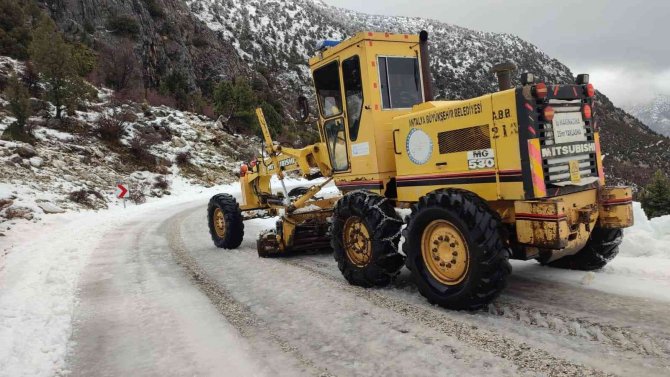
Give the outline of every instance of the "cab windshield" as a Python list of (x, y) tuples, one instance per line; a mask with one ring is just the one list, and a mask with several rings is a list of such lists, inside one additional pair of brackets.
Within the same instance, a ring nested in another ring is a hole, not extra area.
[(339, 66), (338, 62), (335, 61), (315, 71), (313, 75), (320, 109), (323, 117), (328, 118), (338, 115), (342, 113), (342, 99), (340, 85)]

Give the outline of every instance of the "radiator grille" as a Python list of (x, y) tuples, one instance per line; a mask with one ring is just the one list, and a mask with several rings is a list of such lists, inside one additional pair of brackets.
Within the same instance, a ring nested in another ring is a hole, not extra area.
[(491, 148), (489, 125), (483, 125), (482, 126), (478, 126), (455, 130), (442, 132), (438, 133), (439, 153), (443, 154), (468, 151), (472, 150), (487, 149)]

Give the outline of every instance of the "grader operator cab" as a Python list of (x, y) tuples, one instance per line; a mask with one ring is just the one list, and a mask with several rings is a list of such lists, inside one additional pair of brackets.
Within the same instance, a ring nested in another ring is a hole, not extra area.
[[(579, 75), (574, 84), (547, 84), (535, 81), (530, 73), (522, 74), (520, 87), (510, 86), (511, 66), (504, 64), (495, 67), (501, 90), (468, 100), (433, 101), (428, 63), (427, 32), (416, 35), (364, 32), (340, 43), (330, 43), (309, 60), (317, 98), (320, 142), (298, 150), (273, 144), (261, 111), (257, 111), (265, 139), (263, 156), (240, 169), (241, 203), (229, 194), (214, 195), (208, 206), (209, 228), (216, 246), (231, 249), (239, 246), (243, 237), (243, 220), (260, 210), (279, 217), (276, 228), (262, 233), (257, 242), (260, 257), (300, 250), (331, 247), (343, 276), (352, 284), (368, 287), (388, 285), (404, 264), (409, 268), (421, 294), (431, 302), (453, 309), (476, 309), (488, 304), (504, 288), (511, 269), (508, 259), (534, 259), (553, 267), (589, 270), (601, 268), (618, 253), (622, 229), (633, 224), (631, 188), (605, 186), (598, 125), (594, 115), (594, 89), (587, 75)], [(287, 171), (296, 171), (308, 179), (325, 177), (312, 187), (287, 190), (282, 181)], [(341, 195), (329, 198), (318, 198), (314, 195), (333, 180)], [(269, 183), (273, 175), (282, 182), (282, 192), (273, 192)], [(404, 220), (398, 213), (400, 208), (412, 208)], [(403, 227), (404, 244), (398, 248)]]

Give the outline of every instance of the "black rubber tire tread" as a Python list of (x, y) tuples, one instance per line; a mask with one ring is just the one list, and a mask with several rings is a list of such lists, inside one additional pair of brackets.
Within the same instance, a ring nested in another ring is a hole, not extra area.
[[(334, 251), (334, 257), (342, 274), (350, 284), (363, 287), (388, 286), (403, 266), (404, 256), (398, 252), (398, 244), (401, 236), (400, 232), (403, 222), (391, 203), (384, 197), (367, 191), (357, 190), (344, 195), (335, 205), (331, 228), (331, 246)], [(363, 267), (356, 266), (347, 257), (343, 242), (342, 234), (345, 221), (352, 216), (357, 216), (361, 218), (371, 235), (371, 260), (369, 264)]]
[[(217, 247), (227, 249), (236, 249), (241, 243), (244, 236), (244, 226), (242, 214), (238, 204), (235, 198), (229, 194), (222, 193), (215, 195), (210, 199), (207, 212), (209, 229), (212, 239)], [(216, 208), (219, 208), (223, 211), (226, 224), (226, 234), (224, 238), (219, 237), (216, 233), (214, 225), (214, 213)]]
[[(403, 232), (404, 239), (403, 250), (407, 256), (406, 265), (412, 272), (412, 276), (420, 292), (430, 302), (449, 309), (460, 310), (476, 310), (485, 306), (497, 297), (505, 287), (512, 269), (509, 260), (511, 251), (506, 241), (506, 233), (499, 215), (489, 207), (486, 201), (469, 191), (451, 188), (437, 190), (426, 195), (412, 206), (410, 215), (406, 218), (407, 226)], [(452, 286), (447, 286), (434, 279), (425, 266), (421, 251), (421, 240), (424, 229), (432, 221), (439, 218), (446, 219), (458, 228), (466, 239), (468, 244), (470, 262), (468, 271), (463, 281)]]
[(601, 269), (617, 255), (619, 251), (619, 246), (623, 238), (623, 231), (620, 229), (607, 229), (596, 226), (591, 233), (590, 237), (583, 249), (573, 255), (563, 257), (546, 264), (551, 267), (585, 271), (589, 271)]

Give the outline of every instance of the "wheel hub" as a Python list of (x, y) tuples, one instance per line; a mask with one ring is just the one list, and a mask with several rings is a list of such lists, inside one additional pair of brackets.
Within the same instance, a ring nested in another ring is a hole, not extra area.
[(464, 279), (469, 267), (469, 255), (468, 246), (465, 239), (459, 229), (450, 222), (443, 219), (439, 219), (431, 222), (424, 230), (421, 243), (423, 259), (428, 270), (433, 277), (441, 283), (447, 285), (454, 285), (459, 283)]
[(359, 267), (364, 267), (370, 262), (371, 254), (371, 243), (369, 231), (360, 217), (352, 216), (346, 220), (343, 230), (343, 237), (344, 245), (348, 259), (354, 264)]
[(225, 217), (223, 212), (220, 208), (216, 208), (214, 212), (214, 225), (215, 231), (218, 237), (223, 238), (225, 237), (226, 233), (226, 226)]

